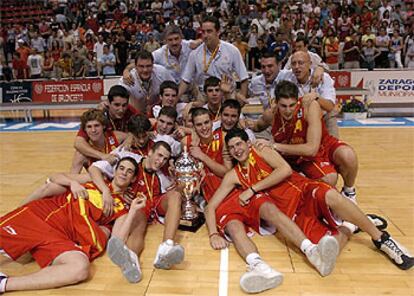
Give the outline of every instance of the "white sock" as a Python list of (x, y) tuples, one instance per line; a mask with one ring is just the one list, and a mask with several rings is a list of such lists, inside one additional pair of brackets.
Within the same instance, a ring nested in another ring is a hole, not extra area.
[(358, 227), (355, 225), (347, 221), (344, 221), (342, 224), (342, 226), (348, 229), (351, 233), (352, 234), (356, 231)]
[(261, 261), (262, 261), (262, 259), (258, 253), (251, 253), (246, 256), (246, 261), (249, 265), (253, 265), (258, 262)]
[[(6, 286), (8, 278), (7, 277), (3, 277), (0, 281), (0, 293), (4, 293), (6, 290)], [(4, 274), (0, 273), (0, 274), (5, 276)]]
[(300, 246), (301, 251), (305, 254), (316, 244), (314, 244), (308, 239), (304, 239), (306, 240), (303, 240)]
[(169, 245), (170, 246), (174, 246), (174, 241), (170, 239), (168, 239), (162, 243)]
[(354, 186), (350, 187), (348, 187), (344, 185), (343, 188), (346, 193), (351, 193), (355, 192), (355, 188)]

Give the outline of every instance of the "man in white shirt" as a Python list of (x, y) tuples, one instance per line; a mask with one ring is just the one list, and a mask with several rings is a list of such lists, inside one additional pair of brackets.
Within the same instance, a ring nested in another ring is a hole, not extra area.
[(98, 36), (98, 40), (94, 45), (93, 52), (96, 53), (97, 61), (98, 59), (99, 61), (103, 54), (103, 48), (106, 43), (104, 41), (102, 34), (99, 34)]
[(154, 65), (154, 60), (152, 54), (146, 51), (141, 51), (137, 53), (135, 60), (135, 68), (130, 71), (133, 80), (133, 84), (127, 84), (123, 77), (120, 79), (119, 84), (124, 86), (130, 93), (131, 105), (145, 114), (151, 113), (151, 107), (159, 102), (159, 96), (160, 86), (163, 81), (170, 80), (174, 80), (170, 72), (160, 65)]
[(43, 57), (39, 54), (37, 49), (33, 48), (32, 53), (28, 56), (27, 63), (28, 68), (29, 66), (30, 72), (30, 78), (33, 79), (41, 78), (42, 76), (42, 70), (44, 61)]
[(179, 87), (179, 97), (186, 92), (190, 83), (194, 82), (201, 91), (205, 81), (208, 77), (213, 76), (221, 79), (225, 76), (232, 80), (234, 90), (236, 85), (236, 80), (240, 81), (240, 92), (244, 99), (247, 95), (248, 85), (248, 74), (239, 50), (233, 45), (229, 43), (219, 39), (220, 29), (220, 24), (217, 18), (208, 15), (203, 21), (202, 25), (203, 37), (203, 43), (198, 48), (191, 52), (185, 69), (182, 75), (182, 80)]

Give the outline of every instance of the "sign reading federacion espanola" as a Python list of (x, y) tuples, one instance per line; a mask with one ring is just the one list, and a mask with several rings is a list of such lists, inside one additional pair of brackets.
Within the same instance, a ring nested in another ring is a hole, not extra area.
[(103, 93), (103, 82), (99, 79), (94, 79), (90, 80), (85, 79), (81, 80), (61, 81), (49, 81), (33, 82), (33, 102), (50, 103), (79, 103), (89, 101), (99, 101)]

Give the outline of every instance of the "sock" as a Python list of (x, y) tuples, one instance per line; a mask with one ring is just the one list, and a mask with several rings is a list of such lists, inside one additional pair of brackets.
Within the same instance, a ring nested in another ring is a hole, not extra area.
[(174, 241), (170, 239), (168, 239), (164, 241), (164, 244), (171, 246), (174, 246)]
[(343, 188), (343, 190), (347, 193), (353, 193), (355, 192), (355, 188), (354, 186), (350, 187), (344, 185)]
[(1, 273), (0, 274), (0, 293), (4, 293), (6, 290), (6, 286), (8, 278), (8, 277)]
[(344, 221), (342, 224), (342, 226), (348, 229), (351, 233), (352, 234), (356, 231), (358, 227), (355, 225), (347, 221)]
[(304, 239), (306, 240), (303, 240), (300, 246), (301, 251), (306, 254), (315, 244), (314, 244), (308, 239)]
[(257, 253), (251, 253), (246, 256), (246, 261), (249, 265), (253, 265), (258, 262), (262, 261), (262, 260), (259, 254)]

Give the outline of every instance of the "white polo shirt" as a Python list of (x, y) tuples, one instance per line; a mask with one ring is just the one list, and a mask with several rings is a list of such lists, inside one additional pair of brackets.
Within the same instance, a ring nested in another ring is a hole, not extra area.
[[(324, 72), (322, 81), (315, 90), (318, 95), (323, 98), (330, 101), (334, 104), (336, 104), (336, 94), (334, 86), (334, 82), (330, 75)], [(297, 80), (292, 70), (283, 70), (279, 72), (277, 77), (277, 81), (287, 80), (293, 82), (298, 86), (299, 90), (299, 97), (302, 97), (303, 95), (312, 91), (311, 82), (311, 77), (313, 72), (311, 69), (311, 74), (308, 80), (305, 84), (300, 84)]]
[(124, 84), (122, 76), (120, 79), (119, 84), (125, 87), (129, 91), (130, 95), (130, 99), (131, 105), (136, 108), (145, 113), (145, 110), (141, 109), (146, 106), (146, 98), (149, 97), (149, 105), (155, 105), (159, 100), (159, 96), (160, 86), (163, 81), (170, 80), (174, 81), (174, 79), (168, 70), (163, 66), (154, 64), (152, 73), (149, 81), (146, 86), (141, 80), (138, 75), (135, 67), (130, 72), (130, 73), (135, 83), (131, 86)]
[[(93, 162), (92, 166), (96, 167), (104, 174), (110, 179), (113, 179), (117, 163), (112, 165), (108, 162), (104, 160)], [(143, 160), (143, 156), (127, 151), (120, 147), (117, 148), (110, 153), (116, 155), (120, 159), (127, 157), (131, 157), (136, 160), (138, 164)], [(156, 173), (160, 181), (161, 192), (163, 193), (167, 192), (169, 188), (173, 185), (173, 181), (167, 176), (159, 170)]]
[[(220, 44), (217, 53), (209, 65), (207, 72), (204, 72), (204, 64), (207, 64), (212, 54), (204, 43), (191, 52), (185, 69), (181, 78), (187, 83), (195, 82), (201, 91), (204, 85), (204, 82), (208, 77), (213, 76), (221, 79), (223, 74), (224, 74), (233, 80), (233, 87), (235, 87), (235, 80), (243, 81), (248, 79), (248, 75), (247, 70), (239, 50), (233, 45), (227, 42), (220, 40)], [(206, 54), (204, 59), (204, 53)]]
[(180, 54), (178, 59), (173, 55), (170, 52), (167, 46), (168, 45), (164, 45), (160, 48), (154, 51), (152, 54), (154, 58), (154, 63), (160, 65), (164, 66), (168, 70), (169, 70), (171, 74), (174, 78), (174, 80), (177, 84), (181, 81), (181, 76), (185, 68), (190, 54), (192, 50), (190, 47), (191, 41), (186, 40), (182, 40), (181, 45), (181, 49)]
[(274, 99), (275, 97), (275, 93), (274, 93), (277, 83), (277, 76), (275, 80), (271, 83), (273, 84), (266, 84), (265, 78), (263, 74), (259, 74), (261, 75), (257, 75), (253, 76), (249, 84), (249, 97), (258, 97), (263, 107), (263, 109), (266, 109), (270, 107), (270, 101)]

